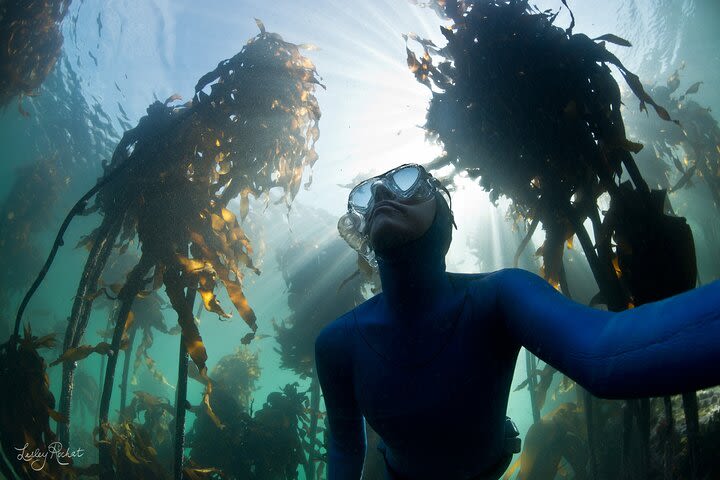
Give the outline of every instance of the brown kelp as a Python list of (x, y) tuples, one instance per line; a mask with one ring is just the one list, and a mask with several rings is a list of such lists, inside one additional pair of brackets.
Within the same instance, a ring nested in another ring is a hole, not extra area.
[[(182, 344), (201, 374), (205, 375), (207, 354), (192, 313), (193, 292), (198, 291), (207, 310), (229, 318), (214, 293), (217, 282), (222, 283), (236, 309), (253, 332), (257, 329), (255, 314), (243, 294), (241, 265), (259, 274), (251, 261), (252, 248), (235, 215), (226, 208), (230, 200), (240, 196), (240, 221), (248, 212), (250, 195), (257, 197), (267, 196), (272, 188), (281, 190), (288, 206), (297, 193), (306, 167), (311, 167), (318, 158), (313, 147), (319, 135), (320, 110), (313, 93), (319, 83), (313, 63), (301, 54), (299, 47), (270, 32), (258, 21), (261, 32), (235, 56), (222, 62), (198, 81), (192, 101), (180, 106), (171, 106), (177, 96), (152, 104), (137, 126), (124, 134), (97, 185), (83, 196), (65, 219), (46, 265), (21, 305), (16, 322), (16, 332), (25, 306), (48, 270), (72, 216), (99, 211), (103, 217), (101, 225), (85, 238), (90, 252), (80, 280), (66, 334), (64, 350), (77, 349), (85, 331), (100, 275), (113, 248), (123, 249), (137, 238), (143, 253), (117, 294), (118, 304), (114, 314), (114, 328), (101, 401), (100, 460), (103, 474), (110, 474), (110, 452), (103, 441), (108, 430), (108, 413), (116, 363), (127, 321), (137, 296), (164, 285), (182, 331)], [(64, 362), (61, 411), (69, 411), (74, 362)], [(88, 208), (88, 201), (97, 194), (94, 204)]]
[[(525, 1), (500, 2), (478, 1), (474, 2), (446, 2), (446, 12), (456, 23), (452, 29), (441, 29), (449, 42), (442, 50), (419, 38), (425, 52), (419, 58), (408, 48), (408, 64), (420, 82), (435, 88), (427, 117), (427, 133), (444, 143), (445, 153), (432, 166), (458, 165), (477, 178), (494, 200), (504, 195), (513, 200), (512, 213), (527, 220), (540, 219), (547, 233), (542, 250), (545, 277), (559, 288), (562, 250), (566, 242), (577, 233), (585, 249), (587, 240), (582, 223), (587, 217), (592, 220), (597, 239), (613, 233), (607, 224), (603, 227), (597, 207), (597, 198), (604, 193), (614, 194), (624, 166), (629, 172), (646, 205), (650, 200), (646, 185), (637, 174), (631, 153), (642, 147), (626, 138), (620, 110), (620, 90), (611, 75), (609, 65), (617, 67), (641, 102), (651, 104), (662, 118), (669, 120), (668, 112), (650, 98), (635, 75), (605, 48), (604, 42), (624, 43), (610, 34), (594, 40), (553, 25), (556, 13), (533, 11)], [(627, 307), (631, 295), (621, 288), (612, 267), (613, 252), (599, 252), (588, 257), (606, 302), (615, 309)], [(435, 66), (432, 54), (444, 59)]]
[[(671, 121), (671, 115), (646, 92), (637, 76), (606, 48), (606, 42), (629, 47), (629, 42), (609, 33), (593, 39), (574, 31), (574, 17), (566, 30), (553, 24), (558, 13), (532, 8), (527, 0), (496, 1), (492, 0), (463, 1), (448, 0), (432, 2), (455, 24), (441, 30), (448, 43), (441, 49), (432, 42), (413, 36), (406, 38), (420, 44), (424, 53), (417, 55), (408, 47), (408, 64), (416, 79), (433, 90), (426, 123), (427, 134), (441, 142), (446, 152), (429, 167), (453, 166), (464, 169), (486, 189), (494, 202), (502, 195), (512, 199), (511, 214), (528, 222), (528, 239), (542, 222), (546, 240), (537, 252), (543, 257), (542, 274), (553, 286), (568, 293), (562, 259), (565, 245), (577, 235), (600, 291), (592, 303), (602, 303), (615, 312), (694, 287), (697, 269), (692, 234), (684, 218), (674, 216), (663, 191), (651, 191), (639, 171), (632, 155), (643, 147), (627, 138), (622, 116), (620, 88), (611, 74), (611, 66), (618, 70), (644, 110), (649, 103), (661, 119)], [(609, 197), (610, 209), (604, 217), (597, 204), (600, 197)], [(647, 457), (647, 431), (641, 433), (640, 457)], [(642, 476), (642, 458), (639, 467), (627, 465), (626, 474)], [(583, 224), (589, 219), (595, 242)], [(592, 419), (592, 404), (588, 402), (586, 411)], [(620, 183), (624, 171), (631, 180)], [(625, 431), (633, 430), (631, 416)], [(594, 440), (591, 428), (589, 442)]]
[(21, 107), (22, 97), (34, 95), (59, 58), (63, 41), (60, 25), (67, 12), (71, 0), (39, 0), (35, 1), (3, 0), (0, 4), (0, 106), (6, 106), (13, 98), (18, 97), (18, 107), (21, 113), (28, 115)]
[[(681, 438), (687, 434), (691, 423), (685, 415), (685, 406), (680, 400), (680, 396), (672, 397), (669, 408), (674, 412), (670, 416), (661, 412), (662, 408), (659, 402), (655, 404), (651, 440), (651, 474), (656, 478), (685, 478), (690, 465), (693, 460), (690, 445)], [(697, 472), (705, 473), (710, 472), (717, 472), (720, 467), (720, 463), (715, 452), (720, 436), (720, 391), (717, 387), (697, 392), (699, 413), (697, 451), (697, 455), (695, 459)], [(712, 478), (711, 475), (704, 478)]]
[[(680, 74), (684, 64), (670, 76), (664, 85), (656, 85), (647, 89), (653, 96), (667, 106), (671, 115), (679, 120), (680, 124), (667, 126), (659, 125), (652, 119), (644, 118), (632, 110), (625, 114), (636, 136), (650, 147), (639, 166), (645, 172), (650, 172), (655, 182), (660, 185), (666, 185), (667, 192), (673, 192), (693, 186), (694, 179), (700, 179), (707, 187), (710, 197), (716, 208), (720, 209), (720, 127), (708, 108), (704, 108), (689, 97), (698, 92), (702, 82), (698, 81), (686, 88), (682, 94), (677, 93), (681, 83)], [(687, 419), (687, 429), (690, 470), (697, 470), (696, 458), (700, 449), (698, 441), (699, 435), (699, 417), (695, 393), (689, 392), (683, 395), (684, 414)], [(656, 256), (649, 252), (644, 262), (653, 262), (657, 271), (665, 265), (654, 260)], [(671, 409), (666, 409), (669, 425), (673, 425)], [(697, 272), (687, 269), (683, 275), (688, 276)], [(657, 285), (649, 284), (644, 289), (656, 289)]]
[[(5, 395), (0, 407), (0, 438), (4, 455), (11, 463), (11, 467), (0, 460), (0, 471), (8, 478), (15, 478), (10, 468), (23, 478), (42, 479), (62, 478), (73, 473), (71, 453), (57, 442), (57, 437), (50, 427), (50, 418), (60, 422), (68, 421), (55, 408), (55, 398), (49, 388), (49, 381), (46, 369), (47, 365), (37, 350), (43, 348), (52, 348), (55, 342), (54, 334), (40, 337), (33, 336), (30, 326), (25, 325), (23, 338), (18, 340), (17, 344), (12, 340), (0, 345), (0, 391), (11, 393)], [(51, 458), (32, 456), (38, 451), (46, 454), (55, 451), (56, 457)]]
[(219, 384), (211, 399), (211, 406), (226, 427), (220, 429), (204, 412), (200, 412), (188, 436), (188, 443), (192, 449), (189, 457), (198, 464), (214, 467), (231, 479), (272, 480), (294, 479), (299, 465), (303, 462), (303, 450), (298, 423), (300, 418), (306, 417), (307, 397), (297, 391), (297, 384), (286, 385), (281, 392), (270, 393), (261, 409), (253, 413), (242, 406), (231, 392)]
[(584, 429), (583, 415), (577, 405), (573, 403), (565, 403), (546, 415), (538, 422), (531, 426), (525, 438), (523, 449), (519, 458), (512, 464), (504, 475), (503, 480), (509, 480), (514, 473), (519, 471), (514, 480), (542, 480), (554, 478), (563, 470), (563, 460), (572, 470), (574, 479), (581, 480), (588, 478), (585, 467), (587, 462), (586, 433)]
[(106, 446), (111, 456), (114, 468), (117, 473), (117, 478), (140, 478), (167, 479), (171, 478), (158, 459), (158, 453), (154, 445), (157, 441), (143, 425), (130, 421), (123, 421), (118, 424), (106, 424), (107, 433), (98, 442)]
[[(125, 350), (121, 384), (120, 410), (125, 408), (129, 383), (136, 386), (138, 370), (141, 366), (145, 366), (154, 379), (166, 385), (171, 385), (162, 372), (156, 367), (156, 363), (149, 352), (154, 342), (154, 331), (166, 334), (176, 334), (180, 332), (179, 326), (168, 329), (162, 311), (169, 307), (167, 303), (155, 290), (140, 293), (136, 298), (132, 309), (128, 315), (126, 327), (123, 337), (127, 342), (128, 346)], [(98, 282), (99, 288), (93, 295), (95, 299), (93, 304), (97, 307), (106, 307), (110, 314), (117, 295), (122, 288), (124, 280), (139, 259), (136, 254), (120, 250), (118, 255), (112, 256), (108, 262), (102, 276)], [(128, 380), (136, 337), (139, 332), (141, 340), (134, 353), (133, 371), (132, 378)], [(108, 328), (97, 332), (105, 340), (112, 338), (114, 329)], [(105, 370), (103, 361), (101, 370)], [(86, 243), (86, 238), (79, 243)]]
[(260, 376), (260, 369), (258, 361), (258, 354), (252, 352), (245, 346), (236, 347), (234, 354), (223, 356), (214, 367), (210, 375), (213, 382), (222, 386), (223, 390), (232, 396), (235, 401), (244, 409), (249, 410), (252, 394), (257, 388), (256, 384)]

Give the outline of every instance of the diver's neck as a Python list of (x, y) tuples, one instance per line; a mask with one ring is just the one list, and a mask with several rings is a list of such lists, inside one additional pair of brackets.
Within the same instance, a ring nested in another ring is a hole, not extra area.
[(437, 306), (443, 304), (442, 300), (452, 295), (452, 287), (446, 269), (444, 258), (440, 256), (415, 256), (410, 252), (403, 252), (403, 255), (389, 256), (378, 256), (378, 266), (385, 302), (394, 320), (401, 322), (407, 321), (411, 322), (418, 317), (433, 313)]

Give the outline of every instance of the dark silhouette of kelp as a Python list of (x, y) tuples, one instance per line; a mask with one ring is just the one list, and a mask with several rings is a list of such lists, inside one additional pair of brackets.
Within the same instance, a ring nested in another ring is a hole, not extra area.
[(297, 468), (304, 461), (300, 433), (298, 426), (299, 419), (307, 416), (308, 397), (296, 391), (297, 384), (286, 385), (281, 391), (269, 394), (266, 402), (261, 409), (253, 413), (240, 403), (230, 389), (226, 389), (224, 383), (219, 382), (210, 401), (213, 408), (225, 427), (221, 429), (201, 411), (189, 435), (189, 444), (192, 448), (190, 458), (198, 464), (211, 466), (223, 472), (223, 478), (257, 480), (287, 480), (297, 478)]
[[(50, 446), (57, 442), (57, 437), (50, 427), (50, 418), (60, 422), (67, 422), (67, 419), (55, 410), (55, 398), (49, 388), (49, 381), (46, 369), (47, 365), (37, 350), (43, 348), (52, 348), (55, 342), (54, 334), (38, 337), (32, 335), (30, 325), (25, 326), (23, 338), (16, 343), (10, 340), (0, 346), (0, 390), (7, 393), (4, 397), (0, 411), (0, 437), (5, 456), (13, 467), (0, 460), (0, 471), (8, 478), (15, 478), (10, 468), (24, 478), (41, 479), (50, 479), (61, 478), (65, 475), (73, 475), (72, 458), (64, 458), (63, 454), (68, 450), (61, 445)], [(66, 465), (54, 460), (31, 456), (36, 452), (47, 452), (53, 449)]]
[[(622, 116), (620, 88), (611, 75), (611, 65), (618, 70), (644, 110), (649, 103), (663, 121), (673, 120), (668, 112), (647, 94), (638, 77), (604, 46), (607, 42), (628, 47), (630, 43), (610, 33), (593, 39), (574, 31), (574, 16), (567, 30), (553, 24), (558, 12), (540, 11), (525, 0), (478, 0), (474, 1), (440, 0), (428, 3), (455, 23), (449, 28), (440, 27), (448, 43), (441, 49), (432, 42), (413, 35), (407, 37), (408, 44), (415, 41), (423, 48), (420, 56), (408, 47), (408, 65), (417, 80), (433, 90), (425, 127), (429, 136), (442, 143), (445, 153), (428, 166), (434, 168), (449, 166), (465, 170), (485, 188), (494, 202), (502, 195), (512, 199), (510, 215), (529, 223), (527, 240), (541, 223), (545, 231), (545, 240), (537, 253), (543, 256), (542, 275), (559, 290), (569, 293), (562, 261), (565, 245), (577, 235), (600, 291), (591, 303), (602, 303), (615, 312), (693, 288), (697, 273), (693, 237), (684, 218), (673, 216), (664, 190), (651, 191), (639, 172), (632, 155), (643, 147), (627, 138)], [(647, 465), (649, 404), (628, 402), (625, 431), (625, 452), (623, 459), (625, 475), (643, 478)], [(585, 402), (591, 453), (595, 442), (593, 405), (589, 396)], [(610, 209), (603, 217), (597, 202), (602, 197), (609, 197)], [(632, 445), (630, 432), (640, 429), (640, 444)], [(588, 219), (593, 230), (594, 242), (583, 224)], [(619, 181), (625, 171), (631, 181)]]
[[(252, 249), (235, 215), (227, 209), (228, 201), (240, 196), (240, 221), (248, 212), (250, 195), (266, 198), (272, 188), (283, 189), (283, 200), (289, 205), (299, 189), (305, 167), (311, 167), (318, 158), (313, 147), (319, 135), (320, 110), (313, 93), (319, 83), (313, 63), (300, 53), (299, 47), (270, 32), (258, 21), (260, 32), (235, 56), (222, 62), (198, 81), (193, 100), (179, 107), (170, 104), (180, 98), (176, 94), (163, 103), (155, 101), (135, 128), (125, 132), (101, 180), (77, 202), (62, 224), (47, 262), (19, 308), (12, 342), (16, 342), (22, 312), (50, 266), (72, 217), (97, 211), (104, 217), (101, 225), (84, 240), (90, 251), (78, 288), (65, 337), (61, 411), (68, 416), (75, 360), (97, 290), (99, 278), (113, 248), (123, 250), (138, 237), (142, 255), (117, 295), (118, 306), (112, 322), (114, 329), (111, 343), (92, 348), (108, 358), (101, 399), (99, 430), (100, 478), (115, 476), (112, 444), (106, 441), (110, 433), (116, 438), (141, 438), (111, 426), (108, 415), (117, 358), (130, 322), (130, 313), (136, 298), (164, 285), (182, 332), (180, 363), (187, 354), (197, 367), (200, 376), (206, 378), (206, 350), (191, 311), (196, 291), (207, 310), (228, 317), (215, 296), (215, 285), (220, 281), (251, 331), (244, 340), (249, 340), (257, 329), (256, 318), (243, 293), (241, 265), (259, 274), (251, 259)], [(213, 383), (208, 380), (203, 403), (209, 416), (214, 418), (209, 401)], [(176, 456), (182, 453), (182, 428), (176, 442)], [(181, 394), (175, 409), (184, 413), (185, 399)], [(60, 437), (67, 445), (68, 431), (66, 426), (60, 430)], [(178, 389), (183, 390), (186, 379), (181, 370)], [(182, 476), (176, 462), (175, 478)], [(94, 206), (88, 207), (89, 200), (96, 195)]]
[[(659, 185), (665, 185), (668, 193), (693, 187), (693, 179), (700, 179), (706, 185), (713, 204), (720, 210), (720, 127), (708, 108), (703, 107), (688, 97), (699, 91), (702, 81), (695, 82), (685, 89), (684, 93), (676, 95), (681, 83), (680, 71), (684, 68), (684, 64), (667, 79), (665, 85), (648, 86), (648, 91), (668, 108), (671, 115), (679, 120), (679, 125), (662, 128), (650, 119), (642, 118), (632, 110), (626, 115), (639, 139), (652, 147), (644, 157), (644, 170), (654, 173), (652, 180)], [(694, 392), (683, 393), (683, 405), (688, 443), (688, 469), (696, 476), (700, 470), (700, 421), (697, 396)], [(664, 463), (668, 464), (678, 449), (673, 444), (673, 411), (670, 407), (671, 398), (665, 398), (665, 419), (669, 433), (663, 437), (667, 440)], [(646, 262), (656, 260), (648, 254)], [(693, 274), (688, 270), (687, 275)]]
[(0, 106), (6, 106), (13, 98), (18, 97), (18, 109), (24, 116), (29, 115), (22, 107), (22, 97), (34, 95), (57, 61), (60, 56), (63, 40), (60, 25), (67, 12), (71, 0), (37, 0), (33, 1), (13, 0), (2, 0), (0, 4)]

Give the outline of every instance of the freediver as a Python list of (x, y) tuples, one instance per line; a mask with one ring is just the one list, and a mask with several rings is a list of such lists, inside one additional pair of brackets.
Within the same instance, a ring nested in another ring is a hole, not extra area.
[(344, 239), (370, 260), (376, 258), (383, 291), (326, 326), (315, 340), (316, 366), (326, 405), (330, 431), (328, 450), (328, 480), (361, 478), (367, 445), (363, 416), (381, 438), (380, 447), (389, 479), (498, 479), (519, 449), (517, 431), (505, 415), (517, 355), (522, 346), (600, 398), (633, 398), (674, 394), (720, 385), (720, 280), (661, 301), (618, 312), (590, 308), (566, 298), (538, 275), (513, 267), (488, 273), (462, 274), (446, 272), (445, 260), (454, 223), (448, 191), (420, 165), (404, 165), (358, 184), (349, 194), (348, 211), (338, 225)]

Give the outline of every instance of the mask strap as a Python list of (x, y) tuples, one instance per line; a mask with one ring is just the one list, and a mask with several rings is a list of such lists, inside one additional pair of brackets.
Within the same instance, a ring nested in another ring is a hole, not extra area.
[(457, 230), (458, 228), (455, 221), (454, 216), (452, 209), (452, 198), (448, 190), (440, 181), (433, 177), (432, 177), (436, 186), (440, 188), (447, 196), (449, 204), (448, 206), (449, 208), (453, 226)]

